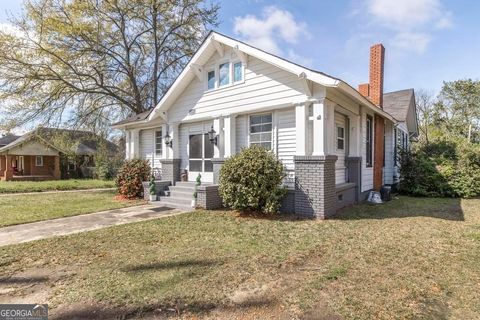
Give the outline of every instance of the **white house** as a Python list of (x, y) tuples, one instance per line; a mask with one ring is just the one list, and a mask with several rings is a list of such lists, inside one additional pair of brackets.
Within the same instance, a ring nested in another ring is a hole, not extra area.
[[(182, 176), (193, 182), (200, 173), (205, 187), (199, 192), (199, 204), (211, 208), (221, 205), (216, 186), (219, 171), (224, 159), (255, 143), (273, 151), (284, 164), (288, 174), (285, 185), (290, 189), (281, 209), (287, 211), (324, 218), (334, 213), (337, 209), (363, 199), (368, 191), (396, 183), (398, 178), (395, 156), (396, 135), (406, 134), (407, 139), (417, 134), (415, 105), (412, 89), (408, 103), (403, 96), (397, 102), (395, 94), (383, 94), (384, 47), (380, 44), (371, 48), (369, 84), (360, 85), (358, 91), (342, 80), (288, 61), (239, 41), (215, 32), (211, 32), (185, 68), (154, 109), (131, 117), (113, 126), (126, 131), (126, 158), (146, 158), (161, 174), (160, 179), (170, 183), (170, 197), (160, 197), (165, 204), (182, 203), (182, 196), (189, 194), (189, 183), (179, 182)], [(389, 109), (402, 109), (406, 112), (392, 113)], [(383, 100), (393, 107), (385, 110)]]

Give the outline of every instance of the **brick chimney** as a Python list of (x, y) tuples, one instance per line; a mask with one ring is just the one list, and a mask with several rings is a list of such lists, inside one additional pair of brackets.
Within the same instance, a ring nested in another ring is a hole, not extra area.
[(383, 107), (383, 93), (384, 71), (384, 62), (385, 50), (382, 44), (375, 44), (370, 49), (370, 56), (369, 79), (369, 83), (359, 85), (358, 90), (362, 95), (370, 99), (372, 103), (373, 103), (381, 108)]

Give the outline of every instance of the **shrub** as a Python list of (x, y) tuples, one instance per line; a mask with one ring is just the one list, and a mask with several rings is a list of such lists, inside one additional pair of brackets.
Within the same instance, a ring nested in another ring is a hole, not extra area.
[(400, 191), (403, 193), (420, 196), (473, 197), (480, 195), (480, 146), (463, 141), (442, 141), (424, 145), (418, 145), (415, 151), (401, 152), (400, 169), (401, 174)]
[(142, 197), (143, 191), (143, 187), (142, 182), (147, 181), (150, 175), (151, 169), (149, 164), (147, 160), (134, 159), (125, 161), (124, 165), (120, 169), (116, 179), (116, 183), (118, 190), (119, 194), (129, 199)]
[(123, 162), (117, 159), (105, 159), (104, 158), (96, 160), (95, 167), (95, 178), (102, 180), (112, 180), (117, 174), (119, 169), (122, 165)]
[(256, 211), (268, 214), (278, 212), (280, 206), (280, 202), (286, 192), (285, 188), (281, 186), (285, 175), (282, 163), (275, 157), (273, 153), (259, 146), (252, 146), (244, 149), (239, 153), (226, 160), (220, 172), (219, 187), (220, 194), (226, 207), (243, 211)]

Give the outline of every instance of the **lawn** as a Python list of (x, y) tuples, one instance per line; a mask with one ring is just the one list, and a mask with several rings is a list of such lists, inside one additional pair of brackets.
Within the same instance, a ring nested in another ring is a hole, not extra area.
[(275, 318), (338, 319), (480, 319), (480, 200), (426, 199), (401, 197), (387, 204), (378, 206), (363, 205), (348, 209), (339, 218), (326, 221), (297, 220), (287, 217), (276, 219), (246, 218), (232, 212), (212, 211), (198, 211), (161, 219), (113, 227), (106, 229), (0, 248), (0, 303), (34, 300), (41, 302), (48, 301), (52, 312), (59, 320), (85, 316), (98, 319), (167, 316), (251, 319)]
[(44, 220), (95, 212), (111, 209), (115, 209), (135, 205), (144, 204), (143, 200), (133, 200), (131, 201), (115, 199), (115, 192), (111, 191), (94, 191), (92, 192), (56, 193), (20, 195), (6, 195), (0, 196), (0, 227), (11, 225)]
[(36, 192), (48, 191), (71, 190), (91, 189), (106, 188), (111, 188), (115, 187), (114, 181), (108, 181), (92, 179), (71, 179), (69, 180), (36, 181), (0, 181), (0, 193), (13, 193)]

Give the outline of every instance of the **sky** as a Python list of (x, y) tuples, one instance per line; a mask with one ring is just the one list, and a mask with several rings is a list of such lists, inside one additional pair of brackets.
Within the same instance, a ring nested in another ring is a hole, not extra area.
[[(424, 89), (436, 94), (441, 88), (443, 82), (466, 78), (478, 79), (480, 72), (479, 54), (480, 50), (480, 1), (474, 0), (329, 0), (279, 0), (275, 1), (261, 0), (218, 1), (221, 7), (219, 16), (220, 24), (217, 30), (295, 62), (342, 79), (356, 88), (358, 84), (368, 82), (369, 47), (376, 43), (383, 43), (386, 49), (385, 74), (385, 92), (408, 88)], [(8, 23), (8, 16), (21, 13), (22, 0), (0, 0), (0, 24)]]

